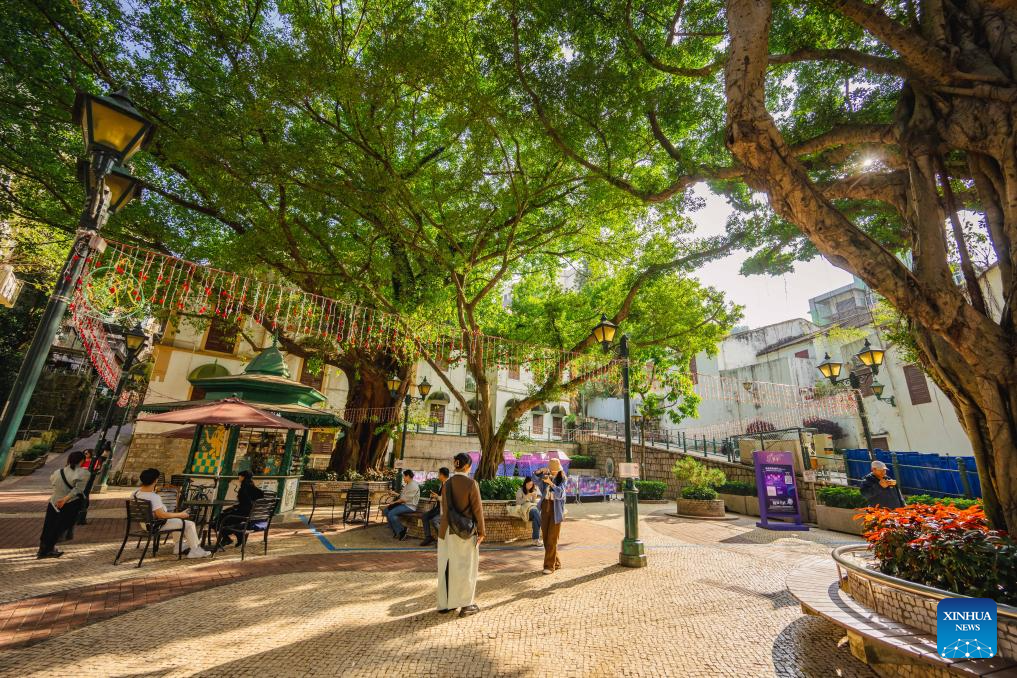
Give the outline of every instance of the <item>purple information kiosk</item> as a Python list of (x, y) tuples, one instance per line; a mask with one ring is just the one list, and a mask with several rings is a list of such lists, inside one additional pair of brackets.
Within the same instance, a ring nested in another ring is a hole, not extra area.
[[(757, 522), (757, 526), (765, 529), (807, 531), (808, 527), (802, 523), (795, 477), (792, 452), (782, 451), (757, 451), (753, 453), (761, 521)], [(770, 522), (772, 519), (785, 522)]]

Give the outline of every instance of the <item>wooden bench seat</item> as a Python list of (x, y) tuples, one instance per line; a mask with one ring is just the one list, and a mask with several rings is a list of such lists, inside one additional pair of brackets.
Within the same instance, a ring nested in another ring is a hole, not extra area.
[(935, 636), (876, 613), (861, 605), (841, 590), (836, 564), (830, 557), (815, 557), (799, 565), (789, 573), (786, 583), (789, 592), (799, 602), (804, 613), (822, 617), (846, 630), (852, 655), (869, 665), (885, 664), (914, 666), (917, 675), (951, 675), (1004, 677), (1017, 675), (1017, 663), (1005, 658), (961, 660), (939, 657)]

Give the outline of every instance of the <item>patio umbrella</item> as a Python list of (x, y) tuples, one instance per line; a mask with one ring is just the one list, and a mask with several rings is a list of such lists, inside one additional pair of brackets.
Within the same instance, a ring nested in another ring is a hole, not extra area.
[(167, 423), (234, 426), (294, 430), (306, 430), (305, 426), (264, 411), (236, 398), (227, 398), (222, 400), (196, 406), (163, 413), (139, 417), (137, 421)]
[(177, 439), (185, 439), (189, 440), (193, 439), (196, 428), (196, 426), (187, 426), (175, 429), (159, 434), (163, 437)]

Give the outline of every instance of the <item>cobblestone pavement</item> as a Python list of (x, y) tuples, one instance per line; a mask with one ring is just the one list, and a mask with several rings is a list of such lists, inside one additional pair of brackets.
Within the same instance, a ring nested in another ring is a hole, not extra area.
[[(647, 544), (650, 567), (633, 571), (615, 566), (622, 526), (620, 503), (572, 505), (563, 533), (563, 569), (550, 577), (539, 574), (540, 549), (492, 546), (481, 551), (480, 614), (462, 619), (434, 613), (434, 553), (390, 540), (383, 527), (341, 529), (324, 527), (320, 537), (301, 523), (287, 522), (272, 537), (269, 556), (256, 555), (241, 563), (235, 554), (213, 561), (181, 561), (162, 555), (140, 568), (110, 565), (120, 538), (109, 539), (104, 520), (123, 525), (115, 515), (118, 493), (103, 497), (93, 520), (58, 560), (36, 561), (24, 538), (0, 529), (0, 676), (307, 676), (311, 675), (386, 676), (420, 675), (453, 676), (872, 676), (868, 669), (851, 657), (838, 629), (819, 619), (802, 615), (783, 582), (791, 566), (851, 538), (822, 531), (784, 534), (759, 531), (750, 519), (721, 523), (672, 518), (664, 506), (641, 506), (641, 533)], [(42, 502), (27, 488), (0, 487), (0, 514), (37, 538)]]

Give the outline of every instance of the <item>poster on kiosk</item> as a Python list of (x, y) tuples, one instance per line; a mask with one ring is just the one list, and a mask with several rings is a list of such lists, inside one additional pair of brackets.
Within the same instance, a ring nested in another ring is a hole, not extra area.
[(788, 530), (807, 531), (808, 527), (802, 523), (792, 452), (786, 451), (764, 451), (758, 450), (753, 452), (758, 497), (761, 521), (757, 522), (758, 527), (774, 530)]

